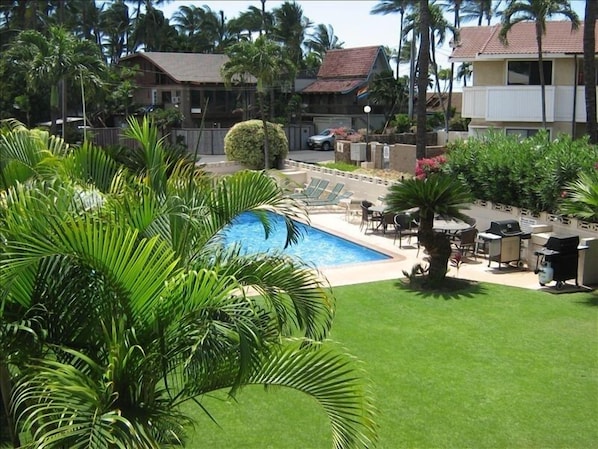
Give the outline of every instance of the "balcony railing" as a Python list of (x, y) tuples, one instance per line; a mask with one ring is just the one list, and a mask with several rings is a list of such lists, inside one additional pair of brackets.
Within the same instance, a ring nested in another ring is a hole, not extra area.
[[(488, 121), (531, 122), (542, 122), (541, 99), (541, 86), (476, 86), (463, 88), (462, 107), (462, 115), (466, 117)], [(546, 86), (545, 96), (546, 106), (546, 118), (548, 122), (572, 121), (574, 105), (574, 86), (552, 86)], [(575, 122), (586, 123), (585, 100), (585, 90), (583, 86), (578, 86), (575, 108)]]

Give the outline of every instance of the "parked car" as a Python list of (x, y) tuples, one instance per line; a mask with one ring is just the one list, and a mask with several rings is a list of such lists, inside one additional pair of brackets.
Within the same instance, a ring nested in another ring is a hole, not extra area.
[[(339, 130), (330, 128), (324, 130), (320, 133), (309, 137), (307, 140), (307, 144), (309, 149), (316, 150), (320, 149), (324, 151), (328, 151), (334, 149), (336, 136)], [(342, 129), (343, 135), (347, 135), (356, 134), (355, 130), (351, 129)]]

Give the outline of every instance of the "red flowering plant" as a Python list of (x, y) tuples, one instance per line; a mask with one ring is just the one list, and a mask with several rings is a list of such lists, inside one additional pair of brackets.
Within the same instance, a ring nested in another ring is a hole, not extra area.
[(362, 141), (362, 134), (351, 129), (340, 127), (342, 128), (336, 128), (332, 129), (333, 134), (335, 135), (336, 139), (341, 140), (347, 140), (354, 143)]
[(426, 179), (430, 174), (434, 173), (438, 173), (442, 171), (442, 166), (448, 161), (444, 155), (440, 155), (432, 158), (428, 158), (418, 159), (416, 162), (415, 175), (417, 179)]

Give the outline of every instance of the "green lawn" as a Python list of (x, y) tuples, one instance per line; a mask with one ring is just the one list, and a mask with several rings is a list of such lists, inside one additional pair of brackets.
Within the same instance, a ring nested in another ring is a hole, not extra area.
[[(373, 392), (379, 410), (380, 448), (573, 449), (598, 449), (598, 293), (555, 294), (484, 284), (454, 295), (432, 295), (410, 291), (391, 281), (334, 288), (338, 301), (338, 311), (331, 338), (339, 342), (361, 360), (371, 379)], [(313, 400), (298, 393), (281, 389), (265, 391), (258, 386), (241, 391), (237, 403), (228, 402), (225, 396), (208, 400), (205, 404), (221, 427), (214, 424), (201, 412), (197, 413), (198, 422), (188, 447), (220, 449), (330, 449), (331, 443), (326, 418)]]

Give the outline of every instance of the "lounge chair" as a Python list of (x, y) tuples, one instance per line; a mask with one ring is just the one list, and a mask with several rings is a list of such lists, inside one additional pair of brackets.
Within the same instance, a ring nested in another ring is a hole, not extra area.
[(308, 196), (312, 194), (315, 189), (319, 184), (321, 180), (322, 179), (313, 177), (310, 181), (309, 186), (308, 184), (305, 188), (298, 192), (290, 194), (289, 196), (294, 198)]
[(325, 201), (323, 202), (329, 203), (334, 202), (344, 187), (344, 183), (337, 183), (329, 193), (327, 197), (322, 199), (308, 198), (302, 199), (303, 202), (308, 205), (317, 205), (314, 203)]
[(291, 194), (289, 197), (302, 200), (311, 199), (315, 199), (319, 198), (328, 185), (330, 181), (323, 179), (319, 179), (317, 184), (310, 190), (311, 184), (306, 188), (304, 192), (295, 194)]
[(346, 191), (331, 198), (331, 194), (327, 199), (313, 200), (309, 200), (306, 204), (311, 207), (312, 206), (332, 206), (339, 205), (340, 201), (344, 199), (350, 198), (354, 192)]

